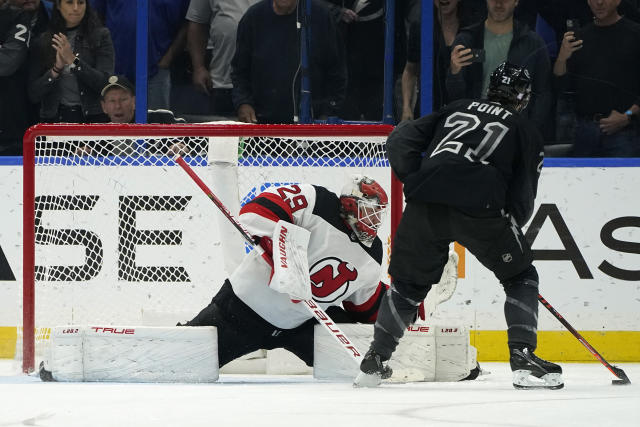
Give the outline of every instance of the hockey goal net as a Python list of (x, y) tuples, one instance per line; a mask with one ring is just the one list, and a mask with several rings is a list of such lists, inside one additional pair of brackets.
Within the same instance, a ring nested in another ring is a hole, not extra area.
[(380, 233), (388, 259), (391, 232), (402, 208), (401, 185), (393, 177), (387, 162), (384, 142), (393, 127), (380, 125), (277, 125), (200, 124), (196, 125), (37, 125), (25, 134), (24, 156), (23, 269), (22, 318), (18, 322), (18, 357), (22, 357), (23, 370), (30, 373), (44, 353), (52, 326), (77, 324), (171, 326), (192, 317), (209, 302), (228, 274), (239, 262), (246, 251), (242, 239), (174, 161), (173, 153), (179, 152), (234, 214), (244, 203), (269, 186), (305, 182), (322, 185), (338, 193), (350, 173), (364, 173), (377, 179), (390, 194), (392, 215)]

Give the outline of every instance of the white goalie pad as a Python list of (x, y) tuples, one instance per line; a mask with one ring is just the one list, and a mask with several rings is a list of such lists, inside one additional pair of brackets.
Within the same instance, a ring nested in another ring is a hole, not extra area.
[(274, 273), (270, 285), (271, 288), (279, 292), (289, 294), (293, 299), (302, 300), (308, 300), (312, 298), (312, 294), (307, 254), (310, 232), (303, 228), (281, 220), (277, 224), (273, 236), (273, 253)]
[(453, 250), (449, 252), (447, 264), (445, 266), (441, 277), (439, 283), (433, 285), (424, 302), (425, 312), (425, 317), (427, 318), (432, 317), (435, 312), (438, 305), (450, 299), (453, 295), (457, 287), (458, 271), (458, 262), (459, 258), (457, 253)]
[(44, 362), (45, 369), (50, 371), (55, 381), (152, 382), (172, 382), (195, 383), (217, 381), (219, 374), (217, 342), (217, 331), (215, 327), (186, 327), (90, 326), (62, 326), (53, 329), (48, 355)]
[[(398, 382), (429, 382), (458, 381), (468, 376), (472, 368), (476, 366), (476, 349), (469, 344), (469, 331), (466, 327), (457, 325), (413, 325), (408, 328), (388, 364), (393, 370), (393, 376), (387, 381)], [(340, 349), (337, 343), (320, 325), (316, 325), (314, 335), (314, 363), (313, 374), (315, 379), (351, 382), (359, 371), (359, 367), (350, 356)], [(374, 326), (367, 324), (339, 324), (342, 330), (361, 352), (365, 352), (373, 338)]]

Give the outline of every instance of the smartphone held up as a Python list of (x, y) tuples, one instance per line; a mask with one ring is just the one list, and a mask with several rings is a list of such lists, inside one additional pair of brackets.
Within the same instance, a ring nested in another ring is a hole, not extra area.
[(566, 26), (567, 32), (573, 32), (574, 42), (575, 40), (579, 40), (581, 39), (580, 32), (580, 28), (579, 21), (576, 19), (567, 19), (566, 22)]

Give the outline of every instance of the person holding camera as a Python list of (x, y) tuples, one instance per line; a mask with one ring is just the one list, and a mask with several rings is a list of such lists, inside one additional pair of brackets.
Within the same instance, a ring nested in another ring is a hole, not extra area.
[[(451, 52), (455, 38), (461, 29), (484, 18), (486, 14), (486, 5), (482, 2), (473, 2), (458, 0), (434, 0), (434, 39), (433, 98), (431, 107), (436, 110), (447, 104), (445, 84), (445, 79), (449, 68)], [(420, 87), (419, 83), (422, 27), (421, 20), (417, 19), (410, 24), (407, 45), (407, 57), (401, 80), (402, 105), (401, 120), (411, 120), (415, 117), (419, 117), (420, 110), (419, 95)]]
[(449, 71), (446, 78), (446, 88), (449, 101), (466, 98), (486, 98), (490, 74), (499, 64), (506, 61), (526, 68), (532, 77), (532, 97), (528, 107), (523, 114), (534, 122), (540, 131), (544, 131), (548, 126), (552, 104), (551, 79), (551, 66), (548, 52), (542, 38), (524, 24), (514, 19), (514, 12), (519, 0), (487, 0), (487, 19), (461, 30), (454, 40)]
[(576, 131), (572, 154), (575, 157), (640, 157), (640, 138), (637, 127), (640, 104), (640, 25), (620, 15), (617, 9), (622, 0), (587, 0), (594, 17), (593, 22), (581, 28), (573, 28), (565, 33), (553, 70), (560, 87), (571, 87), (574, 91), (576, 119)]

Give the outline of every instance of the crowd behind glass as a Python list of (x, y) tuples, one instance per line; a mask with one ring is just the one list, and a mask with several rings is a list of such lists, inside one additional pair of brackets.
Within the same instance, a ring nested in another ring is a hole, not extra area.
[[(505, 59), (527, 68), (534, 80), (532, 101), (526, 113), (543, 134), (550, 154), (584, 157), (640, 157), (640, 23), (640, 0), (433, 0), (433, 73), (433, 94), (431, 106), (420, 106), (421, 0), (395, 1), (394, 114), (396, 122), (420, 117), (420, 111), (430, 111), (456, 99), (485, 96), (489, 73)], [(302, 13), (295, 0), (149, 0), (147, 122), (169, 123), (235, 120), (251, 123), (293, 123), (299, 115), (301, 65), (298, 23)], [(125, 0), (0, 0), (0, 155), (21, 155), (21, 138), (26, 128), (34, 123), (135, 123), (136, 1)], [(320, 121), (338, 118), (349, 121), (380, 122), (383, 114), (384, 0), (311, 0), (311, 40), (309, 63), (312, 119)]]

